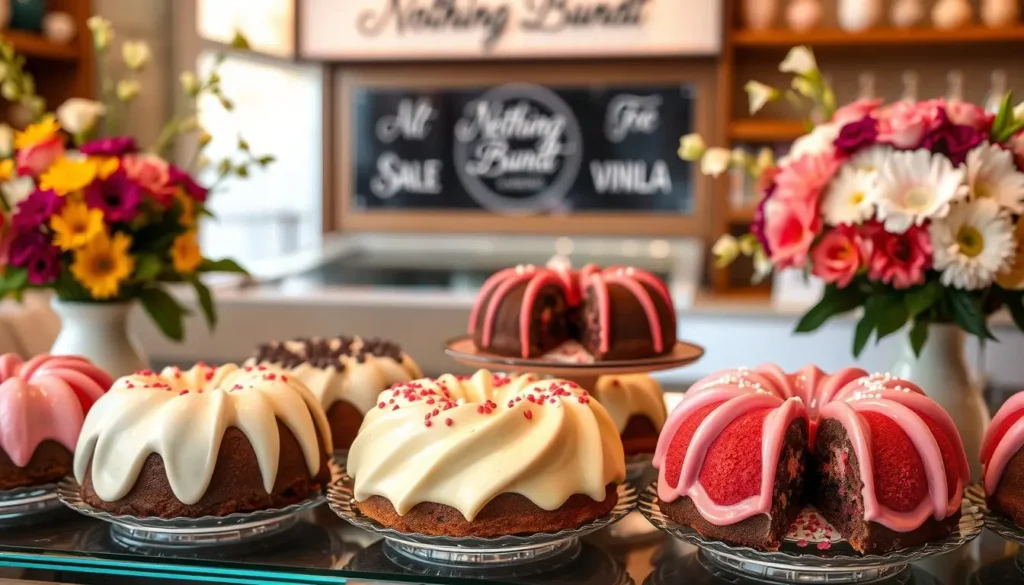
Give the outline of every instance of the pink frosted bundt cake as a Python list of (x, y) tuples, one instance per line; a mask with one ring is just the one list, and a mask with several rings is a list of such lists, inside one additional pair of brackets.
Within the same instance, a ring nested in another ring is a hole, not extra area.
[(669, 417), (658, 443), (653, 465), (660, 470), (657, 488), (662, 511), (676, 522), (690, 526), (708, 538), (774, 551), (805, 503), (814, 505), (857, 552), (880, 553), (923, 543), (947, 535), (958, 523), (963, 489), (970, 475), (961, 440), (948, 414), (912, 383), (884, 374), (869, 375), (860, 369), (847, 369), (828, 375), (812, 365), (791, 375), (770, 364), (753, 370), (739, 369), (713, 375), (695, 384)]
[(1009, 518), (1018, 526), (1024, 526), (1024, 419), (1024, 391), (1011, 397), (998, 411), (984, 434), (980, 456), (984, 471), (983, 476), (983, 485), (988, 505), (991, 510)]
[(24, 362), (16, 353), (0, 355), (0, 490), (54, 482), (71, 471), (73, 455), (85, 415), (95, 401), (109, 389), (113, 381), (107, 373), (82, 357), (41, 355)]

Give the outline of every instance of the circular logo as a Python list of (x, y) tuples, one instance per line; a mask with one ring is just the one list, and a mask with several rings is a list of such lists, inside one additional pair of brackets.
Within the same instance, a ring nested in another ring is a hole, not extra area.
[(529, 84), (508, 84), (491, 90), (466, 105), (462, 117), (455, 123), (453, 157), (457, 176), (469, 195), (485, 209), (506, 214), (530, 214), (553, 209), (561, 202), (575, 181), (582, 161), (582, 139), (579, 125), (571, 109), (557, 94), (546, 88)]

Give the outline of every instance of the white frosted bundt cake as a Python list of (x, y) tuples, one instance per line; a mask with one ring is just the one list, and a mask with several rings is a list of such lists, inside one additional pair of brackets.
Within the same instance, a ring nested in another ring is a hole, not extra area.
[(665, 422), (667, 415), (663, 391), (658, 381), (646, 374), (603, 375), (599, 378), (591, 394), (608, 412), (620, 433), (626, 456), (642, 454), (654, 454), (660, 432)]
[(247, 365), (268, 364), (287, 370), (302, 381), (313, 393), (321, 404), (331, 428), (334, 448), (341, 451), (349, 448), (362, 422), (364, 415), (375, 405), (378, 394), (394, 384), (422, 377), (422, 373), (416, 363), (395, 343), (386, 340), (355, 337), (307, 338), (265, 343), (257, 347)]
[(445, 376), (399, 384), (380, 394), (377, 405), (368, 413), (348, 455), (348, 473), (353, 477), (355, 498), (360, 512), (384, 525), (406, 532), (436, 535), (485, 537), (520, 533), (551, 532), (574, 527), (608, 514), (617, 502), (617, 485), (625, 480), (624, 455), (618, 431), (605, 409), (574, 383), (561, 380), (537, 381), (528, 375), (513, 379), (481, 370), (470, 377)]
[(90, 505), (113, 513), (137, 516), (182, 517), (216, 516), (291, 505), (319, 491), (329, 479), (327, 456), (331, 448), (330, 430), (319, 403), (302, 383), (280, 370), (264, 366), (240, 368), (232, 364), (216, 367), (200, 364), (186, 371), (169, 367), (160, 373), (140, 372), (117, 380), (111, 390), (96, 402), (85, 420), (74, 461), (74, 474), (81, 486), (83, 499)]

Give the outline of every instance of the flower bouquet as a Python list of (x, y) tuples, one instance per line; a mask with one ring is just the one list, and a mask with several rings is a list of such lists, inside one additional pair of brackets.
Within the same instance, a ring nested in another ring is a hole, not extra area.
[(156, 147), (144, 152), (132, 136), (118, 133), (118, 119), (132, 104), (141, 89), (136, 76), (149, 60), (149, 47), (143, 42), (124, 41), (121, 53), (128, 75), (115, 84), (108, 75), (113, 33), (109, 23), (95, 16), (89, 20), (101, 76), (102, 102), (73, 97), (50, 114), (34, 91), (33, 78), (23, 70), (24, 61), (7, 42), (0, 42), (0, 89), (5, 99), (16, 103), (32, 122), (20, 132), (0, 126), (0, 206), (0, 267), (0, 297), (19, 297), (27, 289), (52, 289), (61, 301), (108, 303), (138, 301), (166, 336), (181, 341), (186, 310), (166, 289), (168, 283), (184, 283), (194, 287), (204, 317), (211, 327), (217, 320), (212, 294), (199, 277), (208, 272), (245, 272), (231, 259), (213, 260), (202, 256), (197, 235), (200, 218), (212, 216), (207, 207), (211, 190), (229, 177), (246, 177), (251, 165), (267, 166), (273, 158), (253, 156), (244, 140), (238, 138), (241, 162), (225, 159), (216, 164), (217, 183), (205, 187), (189, 171), (164, 159), (178, 138), (191, 138), (197, 147), (192, 172), (210, 164), (201, 153), (212, 138), (198, 126), (196, 115), (199, 99), (209, 95), (230, 111), (232, 104), (222, 93), (216, 66), (202, 79), (188, 72), (180, 79), (191, 104), (190, 111), (166, 124)]
[(719, 148), (706, 148), (699, 135), (687, 135), (681, 140), (680, 157), (700, 162), (703, 173), (718, 175), (729, 168), (745, 170), (755, 178), (761, 195), (749, 234), (738, 238), (723, 236), (713, 248), (721, 266), (741, 255), (752, 256), (759, 277), (775, 269), (797, 268), (820, 278), (827, 284), (822, 298), (798, 323), (797, 332), (814, 331), (832, 317), (864, 307), (854, 335), (853, 352), (858, 356), (873, 336), (879, 340), (908, 326), (911, 345), (917, 355), (926, 342), (930, 323), (953, 324), (982, 340), (993, 339), (986, 318), (1005, 305), (1019, 328), (1024, 329), (1024, 221), (1024, 111), (1014, 111), (1008, 94), (996, 114), (960, 100), (901, 101), (889, 104), (867, 98), (839, 108), (809, 49), (801, 46), (791, 50), (779, 70), (794, 74), (792, 88), (784, 92), (754, 81), (746, 85), (752, 113), (769, 101), (785, 98), (800, 104), (810, 104), (813, 116), (822, 121), (795, 142), (787, 154), (776, 162), (769, 151), (753, 157)]

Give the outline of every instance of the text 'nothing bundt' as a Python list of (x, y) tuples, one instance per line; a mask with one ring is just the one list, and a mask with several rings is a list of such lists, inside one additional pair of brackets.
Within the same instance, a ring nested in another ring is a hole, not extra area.
[(959, 520), (962, 491), (969, 477), (967, 460), (958, 434), (948, 414), (912, 383), (884, 374), (869, 375), (862, 370), (850, 368), (828, 375), (812, 365), (790, 375), (772, 364), (752, 370), (742, 369), (718, 373), (696, 383), (668, 419), (658, 444), (654, 464), (659, 469), (658, 494), (663, 510), (676, 521), (692, 526), (702, 534), (738, 544), (774, 550), (805, 503), (814, 505), (857, 551), (879, 552), (922, 543), (948, 534)]

